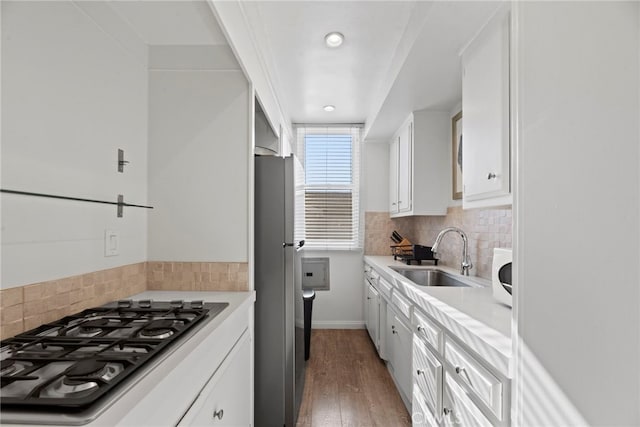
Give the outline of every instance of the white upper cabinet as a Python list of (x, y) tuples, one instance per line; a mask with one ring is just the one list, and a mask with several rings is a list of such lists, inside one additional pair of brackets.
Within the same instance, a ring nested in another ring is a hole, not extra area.
[(449, 155), (449, 135), (450, 119), (449, 114), (445, 112), (424, 110), (414, 112), (403, 124), (396, 133), (390, 144), (390, 213), (391, 217), (418, 215), (445, 215), (450, 197), (449, 190), (450, 186)]
[(390, 161), (389, 172), (389, 211), (391, 215), (398, 214), (398, 188), (399, 148), (399, 137), (394, 137), (390, 144), (390, 150), (389, 157)]
[(463, 162), (463, 204), (465, 208), (492, 206), (511, 204), (510, 181), (510, 79), (509, 74), (510, 64), (510, 15), (508, 11), (502, 10), (493, 17), (463, 53), (462, 58)]
[(411, 212), (412, 208), (412, 171), (413, 165), (412, 159), (413, 137), (413, 123), (410, 121), (400, 129), (398, 140), (398, 199), (397, 204), (399, 213)]

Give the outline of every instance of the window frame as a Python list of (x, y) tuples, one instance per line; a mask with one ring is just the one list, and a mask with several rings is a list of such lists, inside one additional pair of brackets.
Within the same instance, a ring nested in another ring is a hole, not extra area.
[[(311, 250), (362, 250), (363, 244), (363, 222), (360, 199), (362, 194), (360, 189), (361, 141), (360, 136), (362, 126), (341, 125), (331, 126), (322, 125), (322, 126), (298, 125), (294, 127), (296, 132), (295, 169), (295, 193), (296, 197), (295, 208), (295, 234), (296, 240), (305, 240), (305, 248)], [(305, 155), (305, 139), (306, 135), (351, 135), (351, 184), (306, 184)], [(329, 191), (334, 190), (351, 192), (351, 235), (349, 239), (316, 239), (307, 237), (306, 194), (308, 190), (323, 191)]]

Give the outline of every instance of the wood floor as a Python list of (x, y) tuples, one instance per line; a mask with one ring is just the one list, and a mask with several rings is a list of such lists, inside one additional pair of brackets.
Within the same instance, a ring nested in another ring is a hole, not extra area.
[(411, 420), (391, 377), (383, 361), (379, 359), (375, 349), (365, 330), (312, 330), (310, 358), (307, 362), (304, 393), (296, 427), (378, 426), (382, 427), (411, 426)]

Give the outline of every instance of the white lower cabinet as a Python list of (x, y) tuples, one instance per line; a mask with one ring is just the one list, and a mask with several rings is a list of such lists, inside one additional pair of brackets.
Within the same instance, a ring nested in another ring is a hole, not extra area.
[(446, 340), (444, 355), (445, 359), (453, 369), (456, 378), (459, 383), (463, 384), (479, 398), (499, 420), (503, 420), (503, 385), (500, 379), (494, 375), (485, 368), (472, 356), (451, 340)]
[(387, 345), (388, 353), (393, 353), (388, 362), (392, 365), (393, 375), (401, 392), (407, 399), (411, 399), (412, 391), (412, 332), (410, 328), (397, 312), (388, 306), (387, 311)]
[(456, 381), (449, 376), (448, 372), (445, 373), (444, 388), (444, 400), (442, 416), (443, 426), (462, 426), (493, 427), (492, 423), (469, 398), (466, 393)]
[(411, 417), (412, 421), (412, 426), (417, 427), (439, 427), (438, 418), (427, 404), (426, 400), (420, 388), (416, 385), (413, 386), (412, 409)]
[[(411, 415), (413, 426), (497, 426), (510, 427), (510, 380), (486, 359), (477, 353), (439, 320), (414, 302), (412, 298), (397, 285), (393, 286), (388, 275), (384, 279), (382, 271), (378, 271), (378, 276), (373, 280), (365, 280), (365, 314), (367, 327), (381, 357), (385, 361), (403, 400)], [(373, 274), (376, 270), (365, 263), (365, 274)]]
[(426, 402), (432, 411), (437, 414), (441, 414), (442, 402), (442, 386), (443, 366), (438, 359), (429, 349), (423, 341), (416, 335), (413, 339), (413, 374), (414, 384), (421, 389)]
[(366, 305), (365, 309), (366, 311), (366, 324), (370, 337), (374, 344), (378, 352), (380, 352), (379, 327), (379, 320), (380, 316), (379, 305), (379, 293), (370, 283), (367, 288)]
[(245, 331), (242, 336), (213, 375), (178, 425), (183, 426), (249, 426), (251, 422), (251, 403), (248, 398), (251, 393), (251, 342), (249, 332)]
[(375, 273), (369, 265), (365, 264), (364, 272), (365, 276), (363, 293), (364, 297), (363, 303), (365, 326), (370, 337), (381, 359), (387, 360), (387, 346), (385, 330), (386, 326), (386, 309), (387, 303), (385, 299), (389, 297), (391, 293), (391, 285)]
[[(412, 321), (415, 328), (413, 339), (413, 375), (414, 401), (416, 397), (415, 389), (419, 390), (423, 405), (428, 409), (440, 426), (509, 426), (507, 410), (509, 403), (507, 394), (508, 380), (495, 375), (478, 359), (451, 338), (448, 332), (425, 315), (414, 309)], [(413, 425), (423, 425), (415, 421)]]

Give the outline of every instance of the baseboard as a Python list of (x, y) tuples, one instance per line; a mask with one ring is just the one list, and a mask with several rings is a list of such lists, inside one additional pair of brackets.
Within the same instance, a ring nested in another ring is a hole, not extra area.
[(365, 325), (364, 321), (312, 321), (312, 329), (364, 329)]

